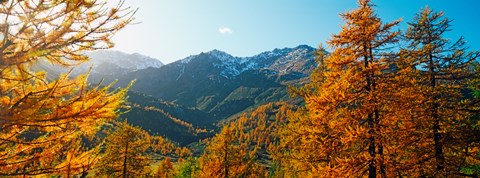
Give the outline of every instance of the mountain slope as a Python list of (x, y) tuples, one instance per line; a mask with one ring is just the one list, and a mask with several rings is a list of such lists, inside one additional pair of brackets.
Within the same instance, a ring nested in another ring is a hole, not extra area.
[[(116, 86), (121, 87), (127, 86), (132, 80), (136, 80), (129, 93), (128, 105), (131, 110), (120, 116), (120, 119), (128, 119), (129, 123), (139, 126), (153, 134), (162, 135), (180, 144), (185, 145), (213, 135), (217, 124), (223, 120), (248, 110), (252, 110), (259, 106), (269, 102), (286, 101), (299, 102), (289, 97), (286, 85), (299, 85), (307, 80), (308, 75), (316, 66), (313, 53), (315, 49), (306, 45), (302, 45), (294, 48), (277, 49), (249, 57), (235, 57), (222, 51), (216, 50), (191, 56), (173, 63), (161, 66), (153, 63), (141, 64), (130, 64), (142, 61), (124, 53), (105, 51), (94, 55), (90, 54), (92, 61), (74, 69), (79, 71), (88, 69), (89, 65), (94, 64), (88, 80), (92, 83), (96, 83), (102, 80), (106, 84), (118, 79)], [(49, 64), (40, 64), (36, 67), (42, 68), (52, 74), (58, 75), (66, 70), (54, 68)], [(132, 60), (129, 62), (121, 62), (124, 60)], [(74, 75), (80, 73), (74, 71)]]
[(90, 59), (89, 61), (82, 63), (78, 65), (74, 65), (70, 68), (65, 68), (55, 65), (49, 63), (45, 61), (41, 61), (37, 63), (34, 69), (39, 70), (44, 70), (48, 72), (48, 76), (50, 79), (54, 79), (59, 76), (60, 73), (66, 73), (73, 69), (71, 75), (76, 76), (88, 72), (92, 66), (92, 68), (90, 77), (96, 81), (100, 80), (103, 78), (114, 78), (119, 75), (126, 74), (135, 71), (151, 67), (152, 68), (159, 68), (164, 65), (160, 60), (139, 54), (137, 53), (129, 54), (118, 51), (104, 50), (99, 51), (89, 52), (85, 53)]
[(136, 83), (131, 89), (139, 92), (144, 93), (163, 100), (177, 103), (189, 107), (193, 107), (205, 112), (212, 114), (217, 119), (223, 119), (231, 115), (242, 111), (249, 107), (273, 101), (285, 100), (289, 98), (285, 88), (288, 83), (299, 83), (291, 81), (300, 81), (308, 76), (315, 66), (313, 53), (315, 49), (306, 45), (302, 45), (294, 48), (277, 49), (259, 54), (251, 57), (234, 57), (224, 52), (216, 50), (192, 56), (187, 58), (164, 66), (160, 68), (149, 68), (135, 71), (119, 77), (119, 85), (124, 86), (130, 81), (136, 79)]
[(120, 116), (120, 120), (127, 119), (129, 123), (141, 127), (146, 130), (151, 134), (157, 135), (161, 135), (183, 145), (198, 141), (198, 140), (212, 135), (214, 127), (212, 117), (207, 113), (195, 109), (187, 108), (171, 102), (167, 102), (156, 99), (137, 92), (129, 92), (127, 106), (129, 106), (129, 110)]
[[(85, 54), (90, 57), (91, 60), (77, 67), (78, 72), (82, 73), (86, 71), (93, 64), (93, 68), (92, 72), (100, 74), (124, 74), (135, 71), (151, 67), (154, 68), (159, 68), (164, 65), (160, 60), (146, 56), (142, 55), (138, 53), (129, 54), (118, 51), (104, 50), (99, 51), (89, 52)], [(120, 70), (111, 70), (114, 69), (122, 69)]]

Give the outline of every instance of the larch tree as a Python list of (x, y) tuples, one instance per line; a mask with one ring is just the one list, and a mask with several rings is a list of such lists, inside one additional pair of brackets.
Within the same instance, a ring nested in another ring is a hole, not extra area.
[(59, 163), (56, 154), (69, 148), (66, 144), (80, 137), (94, 134), (102, 124), (117, 117), (117, 110), (123, 103), (126, 89), (111, 91), (111, 87), (89, 86), (87, 82), (87, 74), (72, 79), (66, 74), (59, 77), (53, 81), (46, 80), (46, 72), (36, 72), (31, 69), (38, 61), (46, 61), (56, 65), (69, 66), (88, 60), (83, 51), (108, 48), (112, 46), (110, 39), (117, 31), (123, 28), (133, 20), (132, 16), (134, 12), (128, 8), (123, 7), (123, 1), (119, 1), (117, 5), (112, 7), (105, 2), (94, 0), (71, 0), (67, 1), (49, 0), (8, 0), (1, 1), (0, 10), (0, 175), (33, 175), (56, 172), (55, 165)]
[[(198, 173), (200, 177), (265, 177), (267, 174), (267, 169), (262, 165), (260, 160), (268, 160), (273, 161), (274, 155), (281, 151), (278, 145), (278, 137), (275, 132), (285, 120), (285, 113), (290, 107), (285, 103), (280, 102), (267, 104), (259, 107), (250, 113), (245, 114), (225, 125), (222, 129), (207, 145), (204, 155), (199, 159), (200, 169)], [(276, 157), (275, 162), (275, 166), (277, 170), (272, 171), (269, 175), (278, 175), (282, 168), (282, 162), (280, 157)]]
[(401, 101), (412, 95), (403, 96), (396, 89), (396, 76), (395, 63), (400, 60), (392, 50), (398, 43), (399, 32), (393, 29), (400, 21), (383, 24), (374, 12), (372, 3), (368, 0), (359, 0), (359, 8), (352, 11), (341, 14), (345, 24), (340, 32), (334, 35), (328, 43), (333, 51), (325, 57), (319, 56), (320, 67), (311, 76), (312, 83), (299, 90), (299, 94), (305, 101), (305, 107), (289, 115), (287, 124), (283, 129), (282, 145), (288, 149), (284, 154), (294, 169), (289, 171), (290, 175), (302, 177), (306, 176), (341, 177), (387, 177), (398, 176), (408, 158), (400, 152), (412, 144), (401, 139), (409, 136), (410, 131), (415, 128), (413, 122), (407, 119), (408, 113), (402, 109), (410, 106), (398, 105)]
[(82, 138), (78, 138), (80, 139), (73, 140), (65, 145), (68, 146), (64, 151), (57, 153), (59, 160), (63, 160), (63, 162), (55, 166), (56, 172), (54, 173), (63, 177), (69, 178), (77, 176), (80, 177), (85, 177), (91, 172), (93, 172), (94, 166), (100, 157), (100, 147), (98, 146), (92, 148), (88, 148), (88, 146), (84, 146)]
[(405, 35), (408, 45), (402, 52), (404, 57), (408, 62), (410, 68), (414, 69), (409, 72), (410, 80), (416, 81), (416, 90), (421, 96), (415, 113), (424, 139), (420, 140), (417, 150), (423, 155), (428, 155), (418, 163), (426, 170), (421, 170), (425, 176), (435, 176), (446, 177), (462, 175), (461, 170), (469, 156), (477, 154), (471, 152), (479, 149), (470, 146), (476, 137), (472, 125), (468, 123), (469, 118), (479, 111), (471, 108), (478, 107), (478, 103), (471, 103), (472, 91), (468, 89), (473, 83), (478, 82), (478, 73), (473, 64), (480, 56), (478, 51), (469, 52), (464, 39), (460, 38), (452, 43), (445, 35), (450, 29), (451, 20), (445, 17), (443, 12), (435, 12), (427, 7), (418, 13), (408, 25), (408, 30)]
[(97, 170), (96, 175), (103, 176), (124, 177), (122, 178), (131, 177), (137, 177), (146, 176), (151, 173), (150, 166), (151, 162), (147, 150), (152, 147), (149, 134), (145, 131), (138, 127), (131, 126), (126, 122), (115, 122), (115, 130), (105, 138), (105, 151), (96, 165), (95, 168)]
[(167, 157), (163, 160), (162, 160), (157, 168), (156, 172), (154, 177), (159, 178), (171, 178), (175, 177), (175, 172), (174, 167), (172, 162), (171, 162), (169, 157)]
[(209, 142), (204, 154), (200, 159), (200, 166), (199, 177), (238, 177), (244, 174), (249, 173), (247, 167), (253, 164), (253, 158), (249, 157), (248, 152), (248, 142), (238, 140), (238, 135), (236, 134), (241, 134), (241, 132), (233, 126), (224, 126), (220, 132)]

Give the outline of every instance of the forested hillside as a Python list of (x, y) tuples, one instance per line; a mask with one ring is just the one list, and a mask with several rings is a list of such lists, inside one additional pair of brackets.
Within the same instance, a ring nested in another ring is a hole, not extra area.
[[(480, 51), (470, 49), (467, 42), (452, 26), (452, 21), (441, 11), (435, 11), (428, 7), (418, 10), (411, 21), (396, 20), (389, 22), (383, 21), (376, 12), (378, 7), (370, 0), (358, 0), (357, 8), (340, 14), (343, 20), (341, 29), (326, 41), (327, 47), (320, 45), (317, 49), (304, 45), (264, 52), (251, 57), (236, 57), (218, 50), (202, 53), (165, 65), (155, 59), (135, 54), (103, 51), (99, 54), (116, 58), (94, 59), (90, 62), (102, 61), (87, 70), (89, 52), (112, 47), (111, 37), (134, 21), (135, 10), (125, 6), (123, 1), (113, 6), (105, 1), (1, 0), (0, 17), (0, 177), (257, 177), (478, 177), (480, 173)], [(222, 34), (234, 32), (223, 27)], [(452, 39), (450, 31), (460, 35)]]

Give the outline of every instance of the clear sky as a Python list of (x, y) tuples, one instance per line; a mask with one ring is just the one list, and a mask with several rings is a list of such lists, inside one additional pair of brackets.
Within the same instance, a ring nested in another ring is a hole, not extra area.
[[(191, 55), (216, 49), (221, 50), (236, 56), (251, 56), (264, 51), (287, 47), (294, 47), (301, 44), (305, 44), (315, 47), (329, 39), (331, 35), (338, 32), (343, 22), (338, 14), (356, 8), (356, 0), (216, 0), (126, 0), (126, 5), (138, 9), (136, 20), (137, 24), (128, 26), (117, 34), (113, 40), (116, 44), (114, 49), (130, 53), (136, 52), (160, 59), (163, 63), (170, 63)], [(414, 14), (427, 5), (435, 11), (444, 11), (447, 17), (454, 20), (449, 36), (456, 39), (461, 35), (465, 37), (472, 49), (480, 50), (480, 0), (373, 0), (378, 15), (384, 22), (402, 18), (403, 20), (401, 27), (406, 27), (406, 22), (410, 22)]]

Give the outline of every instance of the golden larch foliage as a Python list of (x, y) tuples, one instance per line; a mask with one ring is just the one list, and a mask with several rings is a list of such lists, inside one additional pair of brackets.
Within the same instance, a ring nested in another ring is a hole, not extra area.
[[(203, 156), (199, 158), (200, 169), (198, 173), (198, 177), (268, 177), (266, 162), (273, 161), (281, 148), (277, 147), (279, 138), (276, 131), (286, 120), (284, 116), (290, 107), (285, 103), (271, 103), (259, 107), (250, 113), (245, 114), (225, 125), (219, 133), (207, 143), (207, 147)], [(276, 164), (274, 167), (278, 167), (279, 173), (282, 167)], [(278, 173), (273, 171), (274, 175)]]
[(96, 133), (100, 125), (117, 117), (117, 111), (124, 101), (126, 89), (111, 90), (111, 85), (105, 87), (95, 86), (88, 86), (86, 74), (72, 79), (67, 73), (52, 81), (47, 80), (45, 71), (35, 72), (31, 69), (37, 62), (44, 61), (57, 65), (71, 66), (89, 59), (81, 53), (87, 50), (108, 48), (112, 46), (111, 36), (131, 22), (133, 11), (122, 7), (122, 1), (116, 6), (109, 8), (106, 2), (98, 1), (71, 0), (67, 1), (47, 0), (38, 1), (34, 0), (9, 0), (2, 2), (0, 9), (0, 74), (0, 175), (35, 175), (47, 173), (51, 174), (58, 172), (57, 165), (63, 162), (64, 157), (59, 158), (57, 154), (70, 149), (69, 144), (81, 137), (90, 136)]
[(288, 148), (284, 151), (285, 162), (292, 167), (286, 170), (289, 175), (303, 177), (390, 177), (397, 176), (407, 158), (398, 153), (410, 145), (400, 138), (408, 138), (413, 128), (413, 123), (407, 119), (407, 115), (402, 108), (407, 106), (398, 105), (410, 95), (404, 97), (395, 90), (395, 85), (400, 85), (394, 79), (396, 71), (391, 66), (398, 60), (395, 53), (385, 50), (397, 43), (399, 32), (392, 29), (401, 21), (396, 21), (389, 23), (382, 23), (373, 10), (374, 5), (368, 0), (359, 0), (358, 9), (341, 14), (345, 24), (340, 32), (334, 35), (328, 43), (333, 51), (329, 54), (320, 53), (318, 58), (319, 66), (311, 75), (311, 83), (296, 91), (305, 101), (305, 107), (291, 113), (288, 117), (288, 124), (283, 128), (282, 147)]
[(175, 174), (174, 166), (172, 162), (171, 162), (169, 157), (167, 157), (163, 160), (162, 160), (160, 164), (157, 168), (157, 170), (154, 177), (159, 178), (173, 178)]
[(468, 52), (465, 41), (462, 37), (452, 43), (445, 36), (445, 32), (450, 30), (450, 20), (444, 16), (444, 12), (435, 12), (427, 7), (416, 14), (412, 22), (408, 23), (408, 29), (405, 35), (408, 46), (401, 51), (401, 56), (404, 60), (403, 64), (398, 66), (406, 80), (412, 81), (413, 85), (401, 89), (414, 90), (418, 97), (414, 101), (416, 106), (409, 109), (418, 126), (416, 132), (421, 136), (416, 142), (415, 151), (416, 157), (412, 161), (418, 168), (419, 175), (414, 176), (439, 177), (472, 176), (461, 171), (470, 164), (478, 164), (478, 160), (472, 159), (478, 152), (478, 135), (478, 129), (473, 128), (475, 124), (470, 122), (472, 117), (476, 117), (478, 104), (472, 101), (472, 91), (470, 87), (478, 84), (478, 73), (473, 64), (480, 56), (478, 51)]
[(129, 177), (141, 177), (150, 175), (151, 171), (149, 167), (151, 163), (150, 159), (150, 155), (148, 155), (147, 149), (151, 148), (151, 137), (147, 132), (138, 127), (131, 126), (125, 120), (124, 122), (115, 122), (116, 129), (105, 138), (105, 150), (95, 167), (97, 176)]

